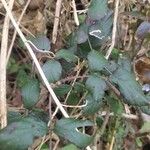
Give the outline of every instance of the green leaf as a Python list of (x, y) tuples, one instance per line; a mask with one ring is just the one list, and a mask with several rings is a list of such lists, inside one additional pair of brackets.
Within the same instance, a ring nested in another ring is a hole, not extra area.
[(21, 68), (19, 64), (20, 63), (17, 63), (15, 59), (12, 57), (10, 57), (7, 67), (8, 73), (11, 73), (9, 74), (19, 72), (17, 71)]
[(21, 92), (23, 98), (23, 102), (25, 107), (31, 109), (38, 101), (40, 93), (40, 89), (39, 82), (35, 79), (31, 79), (33, 80), (30, 80), (22, 87)]
[(86, 86), (89, 91), (93, 97), (96, 101), (101, 101), (102, 97), (103, 98), (105, 91), (107, 87), (107, 86), (104, 80), (101, 78), (95, 75), (90, 75), (92, 76), (89, 76), (86, 82)]
[(115, 115), (122, 115), (123, 111), (123, 106), (119, 99), (116, 98), (112, 96), (108, 96), (107, 99), (107, 101), (109, 105), (112, 112), (114, 112)]
[(45, 111), (39, 108), (33, 108), (31, 112), (30, 112), (28, 116), (30, 116), (38, 118), (42, 121), (48, 123), (49, 119), (49, 115), (48, 112)]
[(86, 98), (87, 105), (84, 107), (83, 112), (87, 115), (92, 115), (97, 112), (100, 108), (100, 107), (102, 104), (102, 99), (105, 93), (105, 91), (107, 88), (107, 86), (104, 80), (99, 77), (95, 76), (96, 75), (93, 75), (89, 76), (89, 77), (86, 82), (86, 86), (89, 91), (89, 93)]
[(73, 91), (76, 92), (78, 94), (80, 94), (87, 91), (86, 90), (85, 84), (84, 84), (81, 82), (77, 82), (74, 84)]
[(45, 63), (44, 64), (42, 67), (43, 71), (45, 74), (45, 75), (50, 83), (57, 81), (60, 79), (62, 72), (62, 68), (61, 64), (57, 61), (53, 60), (50, 60)]
[(135, 77), (132, 72), (131, 70), (131, 66), (130, 62), (126, 58), (122, 58), (121, 60), (120, 58), (119, 66), (118, 68), (111, 77), (111, 80), (116, 84), (117, 84), (121, 93), (124, 97), (125, 102), (132, 105), (140, 106), (147, 105), (148, 103), (148, 101), (144, 94), (142, 90), (142, 88), (135, 79)]
[(93, 48), (100, 48), (98, 47), (107, 45), (108, 41), (110, 41), (110, 38), (112, 31), (113, 20), (112, 13), (113, 15), (112, 11), (109, 11), (106, 15), (105, 17), (100, 20), (95, 21), (95, 23), (90, 26), (89, 29), (89, 33), (90, 37), (89, 35), (90, 42)]
[(58, 121), (57, 122), (54, 129), (54, 132), (59, 135), (59, 136), (64, 138), (68, 140), (73, 143), (79, 147), (83, 148), (84, 147), (88, 146), (91, 143), (93, 139), (94, 138), (88, 135), (83, 133), (82, 133), (79, 131), (77, 131), (77, 128), (82, 127), (91, 126), (95, 125), (90, 121), (86, 120), (78, 120), (70, 118), (65, 118), (63, 119), (62, 119)]
[(82, 24), (81, 24), (76, 33), (77, 38), (77, 42), (78, 44), (85, 43), (88, 39), (88, 25), (84, 23)]
[(71, 86), (66, 84), (61, 84), (63, 85), (59, 85), (59, 86), (54, 88), (54, 92), (55, 92), (57, 96), (63, 96), (69, 92), (71, 88)]
[(10, 124), (5, 128), (0, 131), (0, 149), (5, 150), (10, 150), (8, 149), (17, 150), (27, 150), (30, 145), (32, 144), (34, 139), (41, 136), (45, 135), (47, 132), (47, 127), (46, 123), (45, 123), (39, 119), (32, 117), (25, 117), (27, 118), (23, 118), (18, 121), (14, 122)]
[(66, 60), (68, 62), (76, 62), (77, 60), (77, 56), (72, 53), (71, 51), (64, 49), (60, 50), (56, 53), (56, 58), (61, 59), (62, 58)]
[(67, 104), (70, 105), (77, 105), (80, 99), (79, 94), (78, 92), (77, 94), (77, 92), (73, 90), (74, 91), (71, 91), (69, 96), (67, 100)]
[(145, 121), (142, 127), (139, 132), (142, 133), (150, 133), (150, 121), (146, 121), (146, 123)]
[(24, 86), (30, 79), (30, 78), (25, 71), (21, 69), (21, 71), (20, 69), (17, 75), (17, 84), (20, 88)]
[(100, 108), (102, 104), (102, 101), (96, 101), (93, 97), (93, 96), (89, 94), (88, 96), (87, 94), (86, 100), (86, 104), (87, 104), (83, 109), (83, 113), (86, 115), (94, 115), (97, 111), (98, 113), (98, 111)]
[(111, 74), (117, 69), (118, 65), (115, 61), (109, 61), (106, 66), (105, 69), (105, 71), (104, 69), (102, 73), (107, 76)]
[(18, 120), (19, 119), (21, 119), (23, 117), (20, 112), (15, 112), (9, 111), (7, 117), (8, 121), (8, 125), (9, 124)]
[(69, 144), (64, 147), (60, 149), (62, 150), (79, 150), (76, 146), (72, 144)]
[(45, 51), (50, 51), (51, 47), (51, 44), (49, 39), (44, 35), (39, 35), (35, 37), (30, 37), (32, 36), (26, 38), (31, 41), (38, 49)]
[(116, 60), (119, 58), (120, 51), (118, 49), (114, 48), (113, 49), (111, 55), (111, 59)]
[(107, 4), (107, 0), (92, 0), (90, 6), (88, 10), (88, 17), (94, 20), (99, 20), (105, 16), (108, 10)]
[(40, 150), (49, 150), (49, 148), (48, 144), (44, 143), (43, 144)]
[(90, 51), (92, 52), (89, 52), (88, 56), (87, 60), (88, 59), (89, 68), (94, 71), (100, 71), (107, 65), (107, 61), (104, 57), (103, 55), (98, 52), (94, 50)]
[[(150, 104), (149, 106), (147, 105), (148, 106), (143, 106), (139, 107), (142, 112), (146, 114), (150, 115)], [(150, 103), (150, 95), (146, 95), (146, 97)]]
[(78, 48), (76, 54), (79, 58), (86, 59), (88, 54), (91, 50), (90, 45), (89, 47), (89, 43), (87, 40), (86, 42), (78, 45)]
[(140, 109), (143, 113), (150, 115), (150, 106), (141, 106)]
[(84, 23), (86, 18), (86, 14), (80, 14), (78, 15), (79, 21), (80, 24)]
[(82, 96), (80, 95), (84, 95), (84, 94), (86, 91), (85, 85), (79, 82), (76, 82), (72, 88), (72, 89), (69, 96), (67, 100), (67, 104), (70, 105), (77, 105), (79, 102)]

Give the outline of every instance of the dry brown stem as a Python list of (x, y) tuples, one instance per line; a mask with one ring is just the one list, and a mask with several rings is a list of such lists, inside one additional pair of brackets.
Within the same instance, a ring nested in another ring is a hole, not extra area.
[[(9, 28), (9, 24), (10, 20), (8, 14), (6, 14), (3, 26), (2, 37), (1, 44), (0, 61), (0, 72), (1, 70), (0, 77), (0, 118), (1, 128), (3, 128), (7, 126), (7, 108), (6, 91), (6, 65), (7, 67), (6, 63), (6, 59), (8, 44), (8, 38)], [(9, 2), (9, 6), (10, 10), (12, 9), (14, 2), (14, 0), (10, 0)]]
[(59, 24), (60, 12), (61, 10), (62, 0), (57, 0), (56, 4), (55, 15), (54, 23), (53, 28), (52, 39), (52, 43), (55, 44), (57, 37), (58, 28)]
[(114, 19), (113, 24), (112, 37), (112, 41), (111, 45), (106, 54), (106, 59), (108, 59), (115, 45), (116, 36), (117, 26), (118, 15), (119, 9), (119, 4), (120, 0), (116, 0), (115, 5)]

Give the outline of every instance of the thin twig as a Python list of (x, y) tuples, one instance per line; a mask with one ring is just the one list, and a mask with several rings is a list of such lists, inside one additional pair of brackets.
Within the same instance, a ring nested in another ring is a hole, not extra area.
[(116, 0), (115, 6), (114, 19), (113, 24), (112, 37), (112, 42), (110, 47), (107, 52), (105, 57), (107, 58), (105, 59), (108, 59), (115, 45), (116, 34), (117, 28), (118, 12), (119, 6), (119, 0)]
[(58, 28), (60, 15), (61, 8), (62, 0), (57, 0), (56, 5), (55, 16), (53, 28), (52, 39), (52, 43), (55, 44), (57, 37)]
[(62, 106), (70, 108), (82, 108), (86, 106), (87, 106), (87, 104), (79, 105), (68, 105), (62, 104)]
[[(122, 117), (127, 119), (138, 120), (140, 118), (136, 115), (132, 114), (122, 113), (121, 116)], [(108, 113), (105, 111), (104, 111), (100, 113), (100, 116), (104, 116)], [(112, 113), (109, 113), (109, 116), (114, 116), (116, 114)]]
[[(0, 72), (1, 70), (0, 79), (0, 116), (1, 114), (0, 120), (1, 124), (1, 128), (3, 128), (7, 126), (7, 108), (6, 91), (6, 58), (8, 45), (8, 41), (9, 25), (10, 20), (8, 14), (8, 12), (5, 17), (4, 23), (3, 25), (2, 38), (1, 45), (0, 62)], [(9, 7), (7, 7), (11, 10), (13, 6), (14, 2), (14, 0), (10, 0), (9, 3)]]
[(63, 83), (76, 79), (83, 79), (89, 77), (86, 75), (82, 75), (84, 76), (80, 76), (76, 77), (78, 76), (74, 76), (68, 77), (60, 80), (55, 84), (59, 84)]
[(106, 113), (106, 115), (103, 123), (101, 127), (101, 129), (98, 129), (96, 134), (94, 142), (95, 144), (94, 143), (95, 147), (94, 145), (94, 150), (97, 150), (97, 143), (100, 139), (102, 135), (103, 135), (109, 120), (110, 115), (109, 114), (109, 109)]
[(74, 20), (77, 26), (79, 26), (79, 21), (77, 13), (75, 0), (72, 0), (72, 4), (74, 17)]
[(110, 115), (109, 114), (109, 109), (106, 113), (105, 119), (100, 130), (100, 137), (103, 135), (106, 128), (106, 126), (108, 123)]
[(76, 77), (73, 81), (72, 86), (71, 84), (71, 88), (67, 94), (67, 95), (64, 102), (66, 103), (69, 97), (74, 86), (78, 76), (79, 76), (80, 73), (82, 69), (85, 64), (85, 61), (84, 61), (80, 64), (79, 60), (78, 58), (78, 62), (77, 69), (78, 69), (75, 77)]
[(32, 49), (28, 43), (27, 40), (20, 29), (13, 16), (5, 0), (1, 0), (3, 5), (4, 5), (4, 7), (6, 10), (14, 26), (20, 37), (27, 48), (27, 49), (29, 52), (37, 68), (39, 73), (45, 84), (53, 99), (58, 107), (62, 113), (64, 117), (68, 118), (69, 116), (65, 110), (62, 106), (54, 92), (49, 83), (39, 63)]

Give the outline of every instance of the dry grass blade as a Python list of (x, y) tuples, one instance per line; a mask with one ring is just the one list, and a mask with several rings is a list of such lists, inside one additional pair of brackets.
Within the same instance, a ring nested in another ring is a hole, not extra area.
[(55, 44), (57, 37), (58, 28), (60, 15), (61, 8), (62, 0), (57, 0), (56, 5), (55, 16), (53, 28), (52, 40), (52, 44), (53, 42)]
[(74, 16), (74, 20), (77, 26), (79, 26), (79, 21), (76, 8), (75, 0), (72, 0), (72, 4)]
[[(8, 38), (9, 28), (9, 24), (10, 20), (8, 14), (6, 14), (3, 26), (2, 37), (1, 45), (0, 62), (0, 72), (1, 70), (0, 79), (0, 116), (1, 128), (3, 128), (7, 126), (7, 108), (6, 91), (6, 65), (7, 67), (6, 63), (6, 59), (8, 44)], [(9, 3), (9, 9), (11, 10), (13, 6), (14, 2), (14, 0), (10, 0)]]
[(108, 59), (115, 45), (116, 34), (117, 28), (117, 23), (119, 8), (119, 4), (120, 0), (116, 0), (115, 5), (114, 19), (113, 24), (112, 38), (112, 42), (111, 45), (106, 54), (106, 59)]

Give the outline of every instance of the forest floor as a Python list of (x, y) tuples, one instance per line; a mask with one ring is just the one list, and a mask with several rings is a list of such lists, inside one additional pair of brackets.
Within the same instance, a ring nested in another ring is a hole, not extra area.
[(76, 150), (80, 149), (95, 150), (150, 150), (150, 61), (150, 0), (56, 0), (7, 0), (7, 5), (5, 0), (0, 0), (0, 41), (1, 45), (0, 56), (0, 123), (1, 127), (0, 134), (0, 150), (6, 150), (10, 149), (15, 150), (33, 149), (40, 150), (56, 150), (60, 149), (65, 150)]

